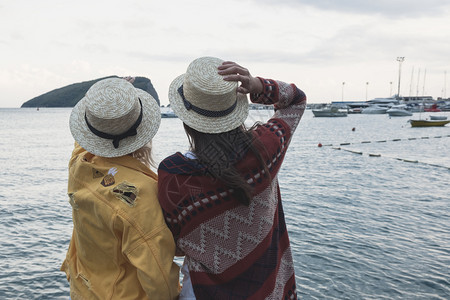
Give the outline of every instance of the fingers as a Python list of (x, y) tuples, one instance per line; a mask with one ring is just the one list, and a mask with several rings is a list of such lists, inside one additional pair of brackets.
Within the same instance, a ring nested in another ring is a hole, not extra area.
[(223, 64), (218, 67), (218, 73), (221, 75), (237, 74), (246, 75), (248, 76), (250, 74), (248, 70), (245, 68), (233, 62), (224, 62)]
[[(218, 74), (223, 75), (223, 80), (228, 81), (233, 81), (242, 83), (237, 87), (237, 93), (247, 94), (254, 90), (258, 90), (258, 86), (253, 83), (254, 79), (250, 74), (249, 70), (239, 65), (234, 62), (228, 61), (224, 61), (218, 68)], [(258, 82), (259, 84), (259, 79)]]
[(224, 61), (220, 67), (219, 65), (219, 69), (221, 68), (225, 68), (227, 64), (228, 65), (238, 65), (237, 63), (230, 61)]
[(250, 93), (249, 92), (249, 91), (248, 89), (241, 86), (239, 86), (236, 91), (239, 93), (246, 94)]
[(232, 74), (232, 73), (229, 75), (222, 74), (220, 75), (224, 75), (223, 78), (224, 80), (229, 81), (241, 81), (241, 82), (245, 81), (245, 79), (246, 77), (242, 75), (238, 74)]

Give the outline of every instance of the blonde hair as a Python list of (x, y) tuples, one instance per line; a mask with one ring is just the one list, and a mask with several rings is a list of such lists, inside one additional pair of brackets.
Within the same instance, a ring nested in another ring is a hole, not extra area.
[(132, 156), (148, 167), (152, 167), (156, 168), (156, 166), (152, 156), (152, 141), (151, 141), (139, 149), (130, 154)]

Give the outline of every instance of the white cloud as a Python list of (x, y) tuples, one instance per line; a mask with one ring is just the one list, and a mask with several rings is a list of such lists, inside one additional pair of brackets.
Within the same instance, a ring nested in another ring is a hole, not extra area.
[(232, 0), (218, 6), (216, 2), (207, 0), (154, 2), (110, 0), (65, 2), (54, 0), (44, 0), (25, 3), (19, 0), (5, 3), (0, 11), (0, 51), (3, 58), (0, 74), (1, 106), (18, 106), (35, 96), (64, 85), (111, 75), (136, 75), (150, 77), (163, 103), (167, 102), (167, 89), (172, 79), (185, 71), (189, 62), (199, 56), (210, 55), (236, 61), (249, 68), (252, 74), (298, 83), (307, 93), (311, 102), (340, 100), (342, 81), (346, 81), (345, 92), (349, 100), (365, 100), (365, 82), (369, 81), (369, 96), (387, 96), (390, 90), (390, 80), (396, 82), (398, 74), (397, 56), (406, 56), (403, 66), (405, 93), (409, 88), (411, 68), (427, 70), (427, 91), (435, 97), (441, 96), (444, 70), (450, 70), (450, 34), (449, 7), (446, 1), (376, 1), (369, 3), (361, 1), (305, 1), (283, 0), (278, 1)]
[(273, 5), (302, 6), (306, 5), (309, 6), (314, 7), (320, 10), (355, 13), (361, 13), (369, 15), (377, 14), (380, 15), (397, 18), (402, 17), (414, 17), (427, 15), (432, 16), (445, 14), (443, 10), (448, 10), (450, 3), (446, 0), (429, 0), (425, 1), (421, 0), (382, 0), (372, 1), (350, 0), (341, 0), (337, 1), (333, 0), (281, 0), (277, 1), (261, 0), (257, 2)]

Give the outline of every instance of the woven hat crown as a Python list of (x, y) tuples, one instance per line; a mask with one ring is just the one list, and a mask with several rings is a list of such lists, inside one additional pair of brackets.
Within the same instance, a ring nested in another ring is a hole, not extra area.
[(154, 98), (148, 93), (135, 87), (124, 79), (118, 78), (109, 78), (97, 82), (89, 89), (84, 98), (79, 101), (72, 110), (69, 122), (70, 130), (76, 142), (87, 151), (95, 155), (106, 157), (119, 157), (134, 152), (148, 143), (156, 133), (159, 127), (161, 118), (159, 106)]
[(178, 117), (188, 126), (200, 132), (213, 134), (225, 132), (232, 130), (243, 124), (248, 114), (248, 100), (245, 94), (237, 93), (238, 82), (234, 81), (225, 81), (222, 75), (218, 74), (218, 68), (224, 61), (218, 58), (212, 57), (200, 57), (191, 62), (188, 67), (186, 73), (180, 75), (173, 80), (169, 88), (169, 100), (172, 108)]
[(118, 78), (113, 78), (100, 81), (96, 83), (90, 88), (86, 94), (86, 117), (90, 124), (96, 129), (103, 132), (114, 135), (121, 134), (128, 130), (136, 121), (139, 116), (141, 108), (139, 102), (139, 98), (133, 85), (125, 80)]
[(235, 102), (237, 98), (237, 82), (225, 81), (222, 76), (218, 74), (218, 67), (222, 64), (223, 60), (212, 57), (202, 57), (191, 62), (185, 74), (183, 85), (183, 92), (186, 99), (194, 105), (200, 108), (215, 111), (222, 111), (232, 106)]

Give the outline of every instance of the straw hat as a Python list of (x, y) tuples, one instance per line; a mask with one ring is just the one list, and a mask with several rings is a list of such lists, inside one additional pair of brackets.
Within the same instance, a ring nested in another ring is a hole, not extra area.
[(248, 103), (246, 95), (236, 92), (239, 83), (223, 80), (223, 76), (218, 74), (218, 67), (222, 64), (223, 60), (212, 57), (202, 57), (191, 62), (185, 74), (178, 76), (171, 84), (169, 90), (169, 99), (171, 106), (175, 113), (185, 124), (198, 131), (205, 133), (217, 133), (226, 132), (236, 128), (243, 124), (248, 114)]
[(132, 84), (123, 79), (117, 78), (109, 78), (95, 83), (73, 109), (70, 118), (70, 129), (75, 141), (92, 154), (105, 157), (119, 157), (133, 152), (141, 148), (151, 140), (159, 128), (161, 116), (159, 107), (155, 99), (149, 94), (140, 89), (134, 88)]

